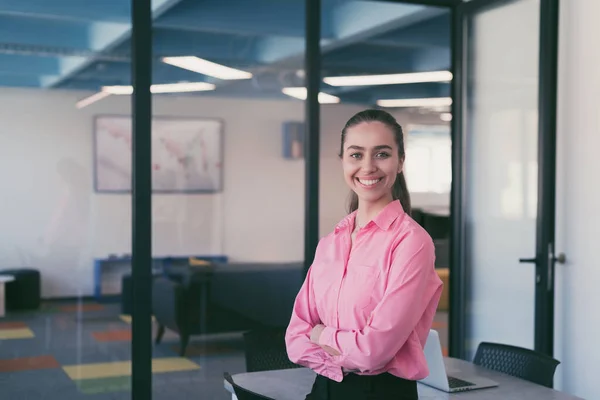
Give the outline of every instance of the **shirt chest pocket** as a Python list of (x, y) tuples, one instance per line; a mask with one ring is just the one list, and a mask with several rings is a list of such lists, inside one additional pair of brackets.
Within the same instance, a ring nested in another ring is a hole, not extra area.
[(352, 304), (359, 309), (363, 309), (369, 306), (373, 300), (374, 290), (379, 279), (380, 271), (378, 268), (362, 265), (354, 265), (348, 269), (345, 285), (345, 296), (348, 302)]

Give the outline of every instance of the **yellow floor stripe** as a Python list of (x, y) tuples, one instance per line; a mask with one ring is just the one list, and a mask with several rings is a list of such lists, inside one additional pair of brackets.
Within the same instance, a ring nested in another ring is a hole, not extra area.
[[(132, 320), (132, 316), (123, 314), (119, 316), (120, 319), (125, 322), (131, 324)], [(153, 322), (157, 321), (156, 320), (154, 316), (152, 315), (151, 317)]]
[[(73, 380), (92, 379), (125, 376), (131, 376), (131, 361), (115, 362), (90, 364), (67, 366), (63, 367), (64, 372)], [(160, 373), (193, 370), (200, 369), (199, 365), (186, 358), (180, 358), (158, 358), (152, 360), (152, 369), (153, 373)]]
[(11, 339), (23, 339), (32, 338), (36, 335), (28, 328), (19, 328), (17, 329), (6, 329), (0, 330), (0, 340)]

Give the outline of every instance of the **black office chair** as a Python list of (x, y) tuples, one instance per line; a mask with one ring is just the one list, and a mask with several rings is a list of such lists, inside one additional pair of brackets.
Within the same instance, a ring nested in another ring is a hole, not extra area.
[(486, 342), (482, 342), (478, 347), (474, 358), (473, 363), (480, 366), (516, 377), (541, 385), (552, 388), (553, 384), (553, 379), (556, 368), (561, 362), (549, 356), (532, 350), (514, 346), (502, 344)]
[(285, 369), (298, 368), (302, 366), (292, 363), (289, 359), (286, 348), (285, 339), (285, 328), (272, 328), (266, 327), (264, 328), (251, 330), (244, 333), (246, 368), (247, 372), (253, 372)]
[(235, 395), (238, 400), (275, 400), (270, 398), (253, 392), (243, 388), (236, 384), (233, 380), (232, 376), (227, 372), (225, 372), (224, 375), (225, 380), (233, 387)]

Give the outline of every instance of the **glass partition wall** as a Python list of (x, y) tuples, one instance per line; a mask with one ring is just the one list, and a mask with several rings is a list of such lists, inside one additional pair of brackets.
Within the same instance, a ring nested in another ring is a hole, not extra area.
[[(130, 194), (125, 191), (131, 179), (131, 127), (98, 116), (130, 113), (130, 99), (126, 96), (106, 96), (100, 87), (112, 85), (130, 86), (132, 81), (128, 68), (130, 55), (131, 11), (128, 2), (94, 3), (79, 6), (76, 2), (23, 0), (18, 2), (0, 2), (0, 180), (4, 183), (0, 199), (0, 368), (1, 398), (48, 399), (131, 398), (131, 313), (132, 211)], [(110, 65), (116, 66), (118, 71), (106, 69)], [(120, 45), (118, 52), (107, 50)]]
[[(223, 387), (224, 373), (236, 374), (257, 369), (248, 354), (265, 351), (245, 332), (260, 332), (286, 328), (292, 305), (303, 279), (304, 237), (304, 163), (302, 143), (305, 122), (303, 101), (287, 94), (287, 88), (302, 84), (305, 47), (305, 1), (188, 1), (184, 0), (166, 9), (152, 20), (152, 257), (170, 257), (170, 264), (163, 275), (153, 277), (153, 363), (168, 359), (170, 370), (153, 372), (153, 398), (227, 399), (232, 397)], [(276, 336), (271, 345), (284, 350), (283, 336)]]

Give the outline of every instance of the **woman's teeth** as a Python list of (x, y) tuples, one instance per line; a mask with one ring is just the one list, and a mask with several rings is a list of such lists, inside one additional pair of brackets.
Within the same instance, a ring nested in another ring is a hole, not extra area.
[(364, 180), (359, 178), (358, 181), (362, 184), (366, 186), (371, 186), (379, 182), (382, 178), (371, 180)]

